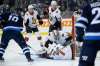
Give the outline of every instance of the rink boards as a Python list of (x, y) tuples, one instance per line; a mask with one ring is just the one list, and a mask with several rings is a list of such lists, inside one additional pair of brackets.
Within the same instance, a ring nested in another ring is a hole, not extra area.
[[(72, 19), (70, 18), (66, 19), (62, 19), (61, 25), (62, 27), (62, 32), (67, 32), (71, 33), (72, 29)], [(50, 23), (48, 19), (43, 19), (43, 24), (38, 26), (40, 34), (43, 35), (47, 35), (49, 31), (49, 29)], [(0, 29), (0, 36), (2, 33), (2, 29)], [(34, 36), (34, 33), (33, 34)]]

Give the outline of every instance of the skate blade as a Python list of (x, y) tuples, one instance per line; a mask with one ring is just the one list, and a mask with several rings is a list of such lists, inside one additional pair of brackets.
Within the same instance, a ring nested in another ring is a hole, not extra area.
[(4, 60), (0, 60), (0, 64), (3, 64), (5, 61)]

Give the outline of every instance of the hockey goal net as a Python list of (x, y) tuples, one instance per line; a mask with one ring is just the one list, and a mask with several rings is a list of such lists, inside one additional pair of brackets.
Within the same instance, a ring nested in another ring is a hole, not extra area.
[[(76, 55), (76, 51), (75, 38), (75, 17), (73, 16), (70, 18), (66, 18), (62, 19), (61, 26), (62, 26), (62, 30), (65, 34), (67, 32), (71, 34), (72, 36), (72, 41), (73, 43), (71, 47), (72, 49), (72, 57), (74, 60)], [(43, 19), (43, 23), (39, 28), (40, 33), (43, 35), (48, 35), (49, 25), (50, 27), (49, 20), (47, 19)]]

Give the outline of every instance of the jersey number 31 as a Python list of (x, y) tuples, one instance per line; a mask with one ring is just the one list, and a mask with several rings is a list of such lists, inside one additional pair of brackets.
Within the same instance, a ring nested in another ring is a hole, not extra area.
[(96, 13), (96, 15), (92, 21), (91, 24), (96, 24), (100, 23), (100, 8), (93, 8), (92, 10), (92, 14), (95, 15)]

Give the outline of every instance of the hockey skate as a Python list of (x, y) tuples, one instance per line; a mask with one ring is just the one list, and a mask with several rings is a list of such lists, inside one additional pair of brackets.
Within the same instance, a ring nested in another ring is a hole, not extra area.
[(4, 61), (4, 58), (2, 57), (0, 57), (0, 61)]
[(30, 58), (26, 60), (28, 60), (28, 62), (32, 62), (35, 61), (31, 58)]

